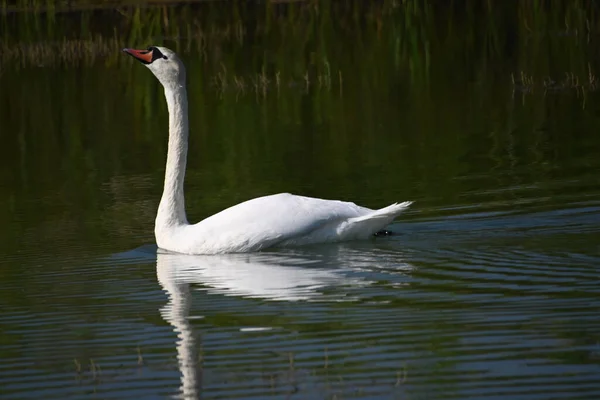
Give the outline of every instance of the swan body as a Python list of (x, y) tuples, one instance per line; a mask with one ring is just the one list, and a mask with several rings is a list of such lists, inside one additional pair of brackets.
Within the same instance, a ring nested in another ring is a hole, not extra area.
[(175, 226), (166, 232), (159, 232), (156, 238), (159, 247), (181, 253), (223, 253), (256, 251), (270, 247), (283, 247), (368, 238), (391, 222), (409, 203), (394, 204), (381, 210), (373, 210), (358, 206), (354, 203), (313, 198), (284, 193), (252, 199), (226, 209), (193, 225)]
[(255, 198), (230, 207), (195, 224), (188, 223), (185, 211), (183, 186), (187, 158), (188, 138), (188, 110), (184, 66), (175, 53), (165, 47), (150, 47), (146, 50), (123, 49), (147, 66), (163, 85), (169, 113), (169, 138), (164, 188), (155, 223), (155, 237), (159, 248), (174, 252), (188, 254), (206, 254), (251, 252), (273, 247), (287, 247), (320, 243), (367, 239), (390, 223), (413, 202), (396, 203), (381, 209), (375, 210), (338, 200), (327, 200), (284, 193)]

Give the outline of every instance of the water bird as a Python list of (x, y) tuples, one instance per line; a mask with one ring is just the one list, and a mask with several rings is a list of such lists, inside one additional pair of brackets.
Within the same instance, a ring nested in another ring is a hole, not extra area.
[(164, 186), (155, 221), (155, 238), (159, 248), (176, 253), (191, 254), (208, 254), (253, 252), (273, 247), (287, 247), (311, 244), (367, 239), (381, 231), (409, 206), (412, 202), (395, 203), (377, 210), (366, 208), (351, 202), (308, 197), (286, 193), (273, 194), (248, 200), (223, 210), (195, 224), (189, 224), (185, 211), (184, 182), (188, 149), (188, 104), (186, 86), (186, 71), (183, 63), (173, 51), (164, 47), (152, 46), (141, 50), (126, 48), (122, 50), (144, 64), (155, 76), (163, 86), (169, 114), (169, 134)]

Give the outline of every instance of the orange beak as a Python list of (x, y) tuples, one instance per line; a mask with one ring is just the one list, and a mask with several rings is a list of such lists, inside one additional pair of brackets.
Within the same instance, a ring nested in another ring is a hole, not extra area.
[(130, 55), (145, 64), (150, 64), (153, 60), (153, 51), (151, 50), (138, 50), (134, 49), (124, 48), (123, 51), (124, 52)]

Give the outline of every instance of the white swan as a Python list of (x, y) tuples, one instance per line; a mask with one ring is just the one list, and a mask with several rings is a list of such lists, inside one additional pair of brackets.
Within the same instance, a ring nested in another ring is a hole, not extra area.
[(376, 211), (350, 202), (319, 199), (283, 193), (256, 198), (228, 208), (193, 225), (188, 223), (185, 211), (184, 196), (184, 181), (188, 144), (188, 110), (185, 67), (174, 52), (164, 47), (150, 47), (146, 50), (122, 49), (147, 66), (164, 87), (169, 115), (169, 136), (164, 188), (155, 223), (155, 238), (159, 247), (169, 251), (188, 254), (208, 254), (256, 251), (270, 247), (281, 247), (350, 240), (365, 239), (380, 231), (413, 202), (396, 203)]

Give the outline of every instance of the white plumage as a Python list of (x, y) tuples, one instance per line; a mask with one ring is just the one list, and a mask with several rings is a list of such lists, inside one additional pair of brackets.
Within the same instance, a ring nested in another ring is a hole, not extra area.
[(169, 113), (169, 139), (164, 188), (156, 219), (155, 234), (157, 244), (160, 248), (174, 252), (190, 254), (208, 254), (256, 251), (274, 246), (283, 247), (320, 243), (365, 239), (384, 228), (413, 202), (396, 203), (382, 209), (374, 210), (348, 202), (307, 197), (284, 193), (255, 198), (233, 206), (192, 225), (188, 223), (185, 212), (183, 186), (187, 158), (188, 138), (188, 109), (185, 82), (185, 68), (175, 53), (163, 47), (151, 47), (146, 50), (123, 49), (129, 54), (141, 61), (152, 71), (164, 87)]
[(159, 247), (182, 253), (218, 253), (255, 251), (274, 246), (283, 247), (368, 238), (387, 225), (404, 209), (409, 206), (409, 202), (395, 204), (380, 210), (373, 210), (358, 206), (354, 203), (319, 199), (283, 193), (253, 199), (228, 208), (197, 223), (173, 230), (171, 234), (162, 238)]

